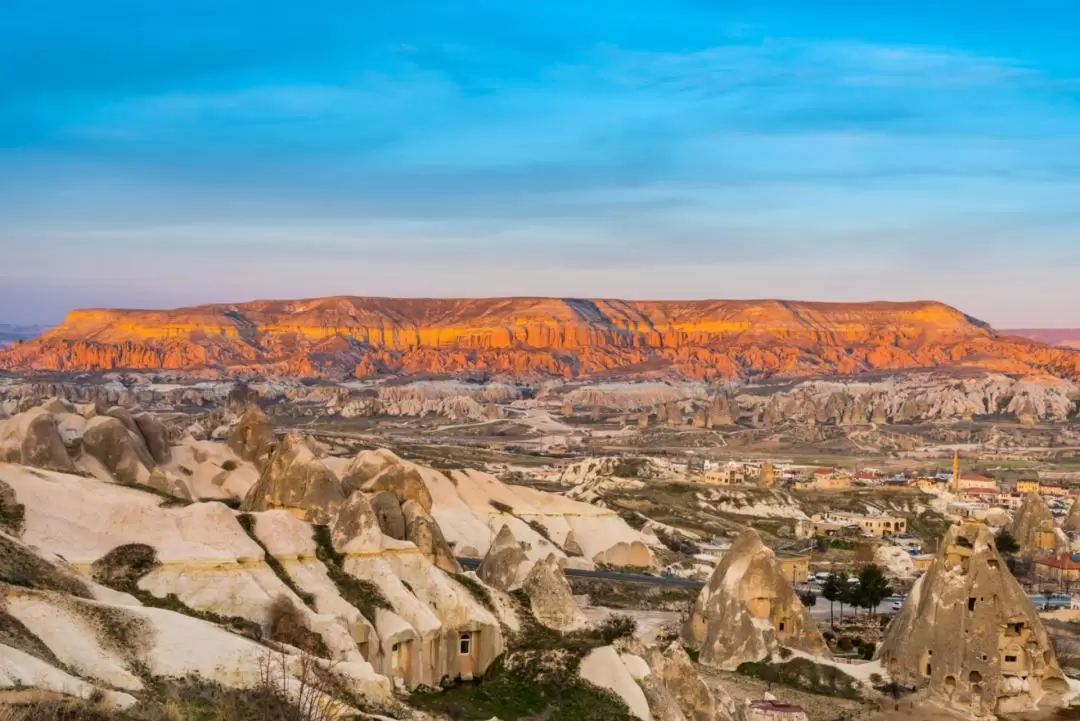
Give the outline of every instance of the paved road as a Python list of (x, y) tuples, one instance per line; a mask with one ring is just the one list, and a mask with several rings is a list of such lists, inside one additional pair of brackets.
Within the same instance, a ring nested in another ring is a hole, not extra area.
[[(567, 568), (563, 571), (569, 576), (598, 579), (624, 583), (637, 583), (641, 584), (699, 589), (705, 586), (704, 582), (687, 579), (639, 574), (622, 573), (610, 571), (596, 570), (584, 570)], [(458, 557), (457, 559), (464, 568), (475, 569), (480, 565), (481, 559)]]

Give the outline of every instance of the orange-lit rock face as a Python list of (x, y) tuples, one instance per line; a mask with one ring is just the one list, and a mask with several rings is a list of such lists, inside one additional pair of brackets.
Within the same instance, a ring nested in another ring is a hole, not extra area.
[(941, 303), (810, 303), (771, 301), (635, 301), (535, 298), (437, 300), (334, 297), (299, 301), (259, 301), (236, 305), (212, 305), (166, 311), (78, 310), (42, 337), (0, 354), (0, 368), (51, 370), (158, 369), (213, 369), (286, 375), (341, 377), (394, 373), (452, 373), (470, 371), (524, 375), (580, 376), (604, 372), (635, 374), (660, 371), (697, 379), (783, 375), (797, 376), (950, 365), (972, 365), (1077, 378), (1080, 355), (1014, 338), (998, 338), (988, 327)]

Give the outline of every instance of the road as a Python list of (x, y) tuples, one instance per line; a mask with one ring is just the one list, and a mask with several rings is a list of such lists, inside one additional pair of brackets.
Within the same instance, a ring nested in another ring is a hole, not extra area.
[[(704, 587), (705, 583), (701, 581), (671, 577), (672, 578), (642, 574), (623, 573), (600, 570), (585, 570), (566, 568), (563, 573), (568, 576), (598, 579), (621, 583), (636, 583), (649, 585), (668, 586), (696, 589)], [(481, 559), (458, 557), (458, 561), (465, 569), (475, 569), (480, 565)]]

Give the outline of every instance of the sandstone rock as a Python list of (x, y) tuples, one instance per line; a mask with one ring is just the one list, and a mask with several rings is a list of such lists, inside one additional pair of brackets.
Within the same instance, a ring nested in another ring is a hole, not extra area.
[(138, 433), (138, 429), (131, 413), (125, 408), (117, 406), (113, 406), (106, 411), (105, 415), (115, 418), (121, 421), (126, 429), (132, 433)]
[(564, 551), (570, 556), (584, 556), (584, 551), (574, 535), (573, 531), (569, 531), (566, 536), (562, 544)]
[(402, 511), (401, 502), (395, 494), (388, 491), (373, 494), (369, 500), (383, 534), (398, 540), (406, 540), (407, 534), (405, 517)]
[(684, 643), (700, 652), (700, 662), (731, 671), (743, 663), (768, 659), (783, 646), (819, 656), (829, 656), (828, 648), (818, 628), (780, 568), (772, 551), (765, 546), (755, 531), (747, 529), (733, 544), (717, 567), (707, 586), (703, 589), (683, 630)]
[(406, 524), (407, 540), (413, 543), (430, 562), (447, 573), (461, 573), (461, 569), (439, 526), (417, 501), (411, 500), (404, 503), (401, 508)]
[(149, 413), (141, 413), (133, 418), (138, 431), (145, 443), (151, 457), (156, 465), (167, 464), (171, 459), (171, 454), (168, 430), (156, 417)]
[(1069, 533), (1080, 533), (1080, 501), (1074, 500), (1069, 510), (1069, 513), (1062, 526), (1063, 530)]
[(25, 428), (19, 448), (19, 463), (40, 468), (63, 471), (74, 471), (74, 466), (58, 429), (55, 417), (47, 412), (32, 416), (25, 423)]
[(586, 625), (586, 618), (573, 598), (571, 589), (554, 555), (550, 555), (543, 559), (536, 561), (523, 583), (523, 589), (530, 599), (532, 611), (538, 622), (551, 629), (564, 632), (580, 629)]
[(692, 661), (679, 643), (673, 643), (665, 648), (657, 646), (645, 647), (636, 640), (629, 644), (630, 648), (644, 659), (648, 665), (650, 673), (639, 681), (649, 700), (649, 704), (655, 718), (668, 721), (731, 721), (736, 717), (734, 701), (719, 686), (711, 687), (697, 672)]
[(409, 501), (417, 501), (426, 513), (431, 513), (432, 499), (421, 474), (416, 468), (408, 467), (399, 459), (398, 463), (392, 464), (373, 477), (363, 481), (363, 472), (355, 465), (350, 466), (343, 478), (342, 484), (348, 493), (359, 488), (368, 493), (376, 493), (387, 491), (394, 493), (402, 505)]
[(643, 721), (653, 721), (648, 701), (644, 693), (614, 647), (606, 646), (592, 650), (582, 661), (578, 671), (581, 678), (601, 688), (611, 691), (625, 703), (633, 716)]
[(337, 506), (329, 523), (333, 546), (340, 552), (368, 552), (382, 548), (382, 534), (379, 521), (367, 497), (361, 491), (350, 495), (344, 503)]
[(53, 414), (64, 414), (76, 412), (75, 406), (62, 398), (57, 397), (53, 397), (41, 404), (41, 408), (47, 412)]
[(1020, 547), (1020, 554), (1027, 557), (1036, 556), (1055, 552), (1059, 546), (1064, 545), (1059, 537), (1052, 513), (1040, 495), (1036, 493), (1029, 493), (1014, 521), (1012, 533)]
[(93, 418), (88, 421), (82, 437), (82, 450), (97, 460), (119, 483), (132, 484), (144, 483), (151, 477), (146, 461), (149, 457), (148, 452), (119, 419), (107, 415)]
[(259, 302), (185, 308), (172, 311), (79, 310), (40, 337), (0, 352), (0, 369), (103, 370), (117, 368), (204, 368), (337, 378), (381, 372), (430, 373), (513, 370), (535, 374), (570, 376), (624, 370), (640, 373), (642, 365), (662, 363), (683, 377), (705, 380), (741, 377), (830, 375), (896, 369), (959, 365), (1007, 370), (1019, 377), (1049, 372), (1074, 379), (1080, 375), (1080, 353), (1001, 335), (957, 310), (935, 302), (832, 304), (785, 301), (640, 301), (525, 298), (403, 300), (337, 297), (291, 302)]
[(346, 500), (338, 478), (314, 454), (310, 448), (298, 436), (288, 435), (271, 454), (257, 483), (249, 492), (242, 503), (242, 511), (260, 511), (282, 508), (315, 523), (328, 523), (337, 507)]
[(484, 583), (501, 591), (508, 592), (520, 588), (531, 569), (531, 564), (524, 550), (513, 534), (509, 526), (503, 525), (478, 569), (477, 574)]
[(878, 655), (895, 682), (915, 685), (934, 701), (975, 716), (1028, 712), (1039, 706), (1054, 706), (1067, 687), (1044, 626), (1027, 596), (996, 551), (994, 537), (986, 526), (971, 521), (949, 528), (940, 551), (927, 573), (916, 582), (900, 614), (892, 623)]
[(267, 417), (257, 406), (250, 406), (241, 417), (239, 421), (231, 430), (227, 438), (227, 444), (240, 458), (253, 463), (261, 470), (269, 461), (272, 453), (277, 443), (277, 438)]

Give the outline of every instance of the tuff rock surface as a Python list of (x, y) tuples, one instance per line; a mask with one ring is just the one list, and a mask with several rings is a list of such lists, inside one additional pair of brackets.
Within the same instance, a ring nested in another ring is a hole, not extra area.
[(574, 599), (568, 582), (554, 554), (535, 562), (524, 581), (522, 587), (530, 600), (533, 613), (537, 621), (543, 625), (554, 630), (565, 632), (576, 630), (585, 626), (587, 622), (583, 612)]
[(1032, 603), (996, 551), (993, 533), (984, 525), (973, 521), (951, 526), (930, 569), (916, 583), (899, 615), (893, 621), (877, 656), (896, 682), (916, 686), (925, 697), (976, 717), (1010, 713), (1021, 713), (1058, 704), (1067, 687), (1046, 631)]
[(753, 529), (747, 529), (736, 540), (723, 558), (695, 603), (692, 614), (683, 629), (683, 640), (690, 647), (699, 651), (701, 663), (732, 671), (742, 663), (767, 660), (783, 646), (817, 656), (830, 656), (828, 648), (818, 628), (780, 568), (771, 549), (767, 548)]

